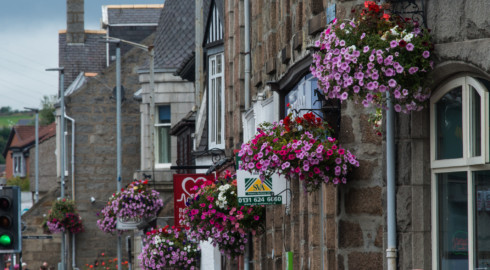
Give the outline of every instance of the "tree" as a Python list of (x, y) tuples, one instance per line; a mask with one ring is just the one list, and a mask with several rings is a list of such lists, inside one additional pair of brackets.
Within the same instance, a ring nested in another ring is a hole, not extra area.
[(42, 109), (40, 110), (39, 115), (40, 121), (40, 125), (48, 125), (55, 121), (55, 116), (54, 114), (55, 110), (54, 105), (56, 101), (56, 96), (54, 95), (49, 96), (44, 94), (41, 104)]
[(0, 108), (0, 114), (8, 114), (12, 112), (12, 110), (10, 106), (4, 106)]
[(9, 135), (10, 135), (11, 128), (3, 127), (5, 128), (0, 128), (0, 164), (5, 164), (5, 159), (1, 153), (3, 152), (7, 143)]

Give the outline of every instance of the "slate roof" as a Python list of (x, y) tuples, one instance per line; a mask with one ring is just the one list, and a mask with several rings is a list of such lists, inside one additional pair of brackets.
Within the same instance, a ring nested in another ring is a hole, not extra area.
[(104, 25), (133, 24), (157, 24), (163, 7), (163, 3), (159, 5), (108, 5), (102, 6), (102, 23), (104, 27)]
[[(4, 157), (5, 157), (9, 149), (14, 148), (22, 148), (30, 146), (35, 144), (35, 126), (29, 125), (30, 126), (22, 125), (17, 125), (12, 128), (10, 133), (8, 141), (3, 152)], [(45, 126), (39, 126), (39, 141), (40, 143), (56, 135), (56, 123), (54, 122), (49, 125)], [(19, 139), (14, 143), (12, 143), (14, 135)]]
[(165, 0), (165, 7), (162, 11), (156, 32), (155, 45), (155, 68), (160, 69), (166, 69), (175, 71), (179, 67), (181, 66), (182, 61), (188, 57), (194, 50), (195, 32), (195, 0)]

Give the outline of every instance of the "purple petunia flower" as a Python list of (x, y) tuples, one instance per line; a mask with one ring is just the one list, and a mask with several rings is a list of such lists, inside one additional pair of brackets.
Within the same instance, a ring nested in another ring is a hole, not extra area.
[(415, 46), (411, 43), (409, 43), (406, 45), (406, 49), (409, 51), (413, 51), (414, 47)]
[(396, 112), (400, 112), (401, 110), (402, 109), (400, 104), (396, 104), (394, 105), (394, 109)]
[(389, 86), (392, 88), (394, 88), (397, 84), (397, 83), (394, 79), (390, 79), (388, 82)]
[(390, 43), (390, 47), (393, 48), (397, 47), (398, 46), (398, 42), (396, 40), (392, 40)]
[(418, 67), (412, 67), (410, 68), (409, 69), (409, 73), (412, 74), (416, 73), (418, 71)]
[(390, 77), (394, 76), (395, 72), (392, 68), (389, 68), (385, 70), (385, 75), (389, 77)]
[(428, 58), (430, 56), (430, 52), (428, 51), (424, 51), (422, 55), (424, 58)]

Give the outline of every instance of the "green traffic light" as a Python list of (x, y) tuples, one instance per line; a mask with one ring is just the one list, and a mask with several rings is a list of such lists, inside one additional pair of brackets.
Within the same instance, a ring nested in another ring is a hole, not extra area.
[(11, 244), (12, 240), (10, 236), (4, 234), (0, 236), (0, 245), (3, 246), (9, 246)]

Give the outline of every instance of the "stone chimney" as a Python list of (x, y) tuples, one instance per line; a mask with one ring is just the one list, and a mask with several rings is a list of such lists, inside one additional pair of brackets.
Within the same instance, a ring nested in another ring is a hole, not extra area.
[(85, 39), (84, 18), (84, 0), (67, 0), (67, 26), (66, 39), (68, 44), (84, 43)]

